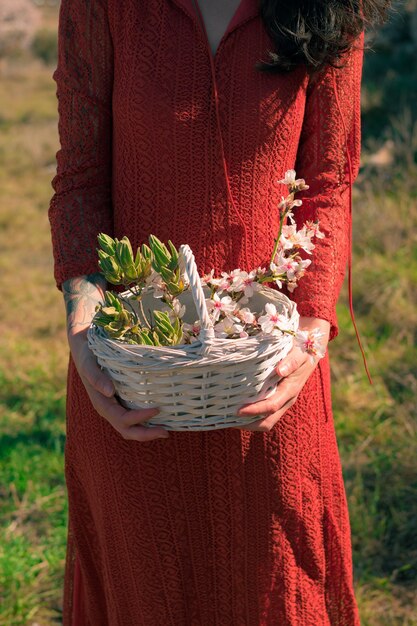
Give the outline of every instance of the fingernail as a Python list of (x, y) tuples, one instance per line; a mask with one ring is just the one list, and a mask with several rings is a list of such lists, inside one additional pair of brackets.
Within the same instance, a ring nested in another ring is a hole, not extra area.
[(285, 365), (283, 365), (279, 367), (279, 371), (282, 375), (286, 375), (287, 374), (289, 370), (288, 366), (284, 364)]
[(105, 395), (113, 395), (114, 391), (114, 387), (113, 386), (110, 382), (105, 382), (102, 388)]

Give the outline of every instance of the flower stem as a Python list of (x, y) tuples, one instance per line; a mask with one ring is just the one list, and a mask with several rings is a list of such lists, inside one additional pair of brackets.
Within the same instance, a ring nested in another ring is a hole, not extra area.
[(145, 314), (142, 301), (139, 297), (138, 302), (145, 324), (149, 327), (147, 328), (151, 329), (151, 326)]
[(135, 320), (137, 320), (137, 315), (133, 307), (129, 301), (129, 300), (124, 298), (119, 295), (119, 299), (130, 308), (134, 316)]
[[(149, 329), (151, 329), (151, 326), (146, 316), (143, 308), (143, 304), (141, 299), (141, 295), (142, 289), (140, 289), (139, 293), (135, 292), (134, 290), (129, 287), (128, 288), (128, 289), (136, 299), (138, 303), (144, 322)], [(132, 310), (134, 309), (131, 306)]]
[(284, 222), (287, 212), (286, 210), (285, 212), (280, 214), (280, 219), (279, 230), (277, 238), (275, 239), (275, 243), (272, 255), (270, 260), (270, 264), (273, 263), (277, 252)]

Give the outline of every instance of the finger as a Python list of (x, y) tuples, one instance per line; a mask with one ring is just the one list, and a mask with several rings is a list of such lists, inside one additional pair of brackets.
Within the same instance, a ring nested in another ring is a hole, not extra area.
[(114, 396), (110, 398), (103, 397), (101, 394), (98, 394), (96, 407), (98, 408), (101, 415), (112, 422), (116, 422), (125, 427), (130, 427), (144, 422), (157, 415), (160, 411), (159, 407), (152, 407), (140, 409), (128, 409), (122, 406)]
[[(113, 406), (107, 411), (103, 411), (105, 417), (120, 433), (125, 439), (132, 439), (140, 441), (145, 441), (158, 438), (168, 438), (169, 434), (165, 428), (161, 426), (155, 426), (149, 427), (140, 425), (157, 415), (160, 411), (158, 408), (153, 408), (134, 410), (124, 409), (119, 404), (119, 408)], [(109, 401), (106, 398), (106, 403)], [(118, 411), (121, 407), (121, 412)]]
[(249, 416), (261, 414), (268, 414), (274, 412), (279, 409), (282, 404), (288, 400), (290, 392), (285, 380), (279, 386), (278, 390), (269, 398), (263, 400), (248, 404), (240, 408), (237, 413), (238, 416)]
[(161, 438), (165, 439), (169, 437), (169, 433), (161, 427), (151, 427), (147, 428), (142, 426), (131, 426), (122, 433), (122, 435), (126, 439), (139, 441), (143, 442)]
[(121, 419), (126, 426), (130, 427), (142, 424), (160, 413), (160, 408), (156, 407), (147, 407), (142, 409), (127, 409)]
[(105, 396), (110, 397), (114, 395), (115, 391), (114, 383), (108, 374), (101, 369), (94, 354), (88, 348), (88, 353), (85, 353), (81, 366), (81, 371), (82, 375), (94, 389)]
[(247, 430), (261, 432), (270, 432), (274, 426), (284, 414), (288, 409), (291, 406), (296, 402), (297, 396), (294, 396), (286, 401), (279, 410), (272, 413), (266, 417), (260, 419), (246, 425), (235, 427), (241, 430)]
[(297, 396), (294, 396), (286, 401), (280, 408), (279, 410), (269, 415), (261, 422), (260, 427), (264, 428), (269, 432), (275, 425), (284, 415), (289, 408), (294, 405), (297, 399)]
[(282, 359), (275, 369), (276, 373), (280, 376), (287, 376), (294, 372), (306, 362), (306, 353), (297, 350), (293, 350), (283, 359)]

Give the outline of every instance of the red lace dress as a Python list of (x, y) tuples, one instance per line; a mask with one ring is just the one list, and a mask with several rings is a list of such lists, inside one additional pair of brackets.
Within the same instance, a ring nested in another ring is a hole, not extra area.
[[(175, 244), (188, 243), (194, 251), (200, 271), (253, 268), (268, 261), (278, 226), (277, 205), (286, 188), (276, 182), (293, 166), (310, 186), (296, 220), (319, 219), (326, 238), (317, 240), (312, 264), (293, 295), (301, 314), (330, 320), (332, 340), (338, 332), (335, 306), (343, 280), (349, 249), (349, 185), (347, 151), (356, 177), (360, 151), (360, 92), (362, 52), (352, 51), (343, 70), (330, 69), (310, 81), (303, 67), (282, 75), (261, 74), (254, 66), (273, 46), (265, 30), (255, 0), (242, 0), (213, 59), (219, 98), (219, 115), (232, 197), (227, 192), (214, 104), (208, 47), (190, 0), (62, 0), (59, 33), (59, 62), (54, 76), (58, 87), (61, 148), (49, 212), (57, 286), (70, 277), (97, 272), (96, 235), (101, 231), (120, 237), (126, 234), (136, 247), (152, 233)], [(269, 433), (225, 429), (205, 432), (171, 432), (169, 439), (142, 443), (125, 440), (93, 408), (70, 356), (68, 369), (66, 469), (69, 503), (69, 529), (64, 601), (65, 626), (350, 626), (360, 624), (353, 592), (349, 519), (332, 414), (329, 366), (327, 354), (310, 376), (296, 402)]]

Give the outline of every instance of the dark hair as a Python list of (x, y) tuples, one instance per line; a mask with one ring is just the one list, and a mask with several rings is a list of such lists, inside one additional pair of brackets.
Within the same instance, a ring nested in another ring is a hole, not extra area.
[(284, 2), (284, 0), (259, 0), (260, 13), (268, 33), (274, 43), (275, 50), (269, 52), (272, 61), (262, 61), (255, 66), (260, 70), (274, 73), (289, 71), (300, 65), (305, 65), (310, 72), (319, 70), (328, 65), (337, 65), (343, 54), (349, 50), (365, 27), (384, 21), (391, 3), (383, 0), (292, 0)]

